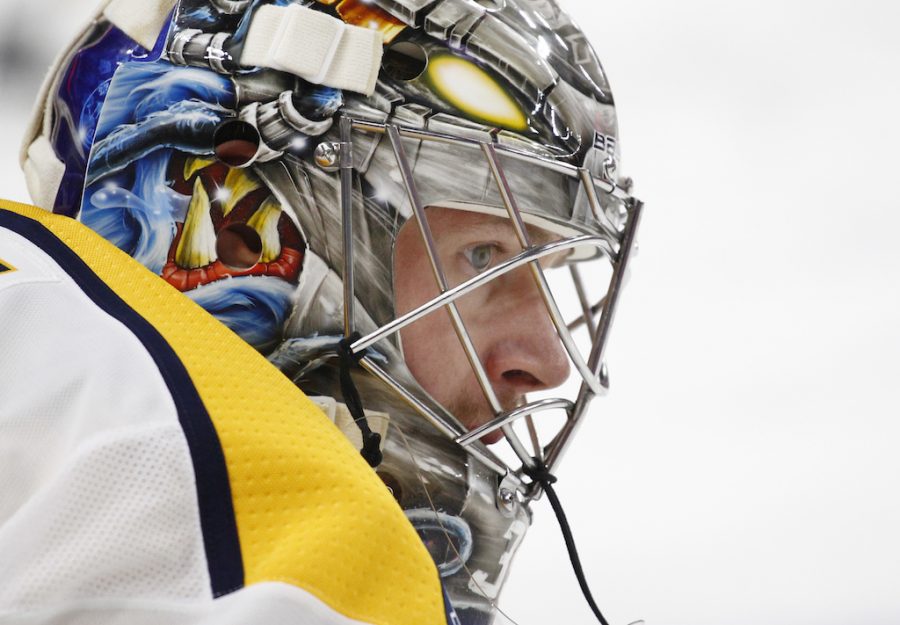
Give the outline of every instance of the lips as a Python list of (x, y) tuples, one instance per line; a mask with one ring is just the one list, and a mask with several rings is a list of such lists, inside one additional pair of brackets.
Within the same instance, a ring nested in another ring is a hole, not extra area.
[(176, 223), (176, 232), (160, 276), (182, 292), (229, 277), (252, 276), (269, 276), (295, 283), (301, 270), (305, 247), (302, 235), (289, 217), (285, 215), (279, 202), (250, 170), (227, 167), (224, 163), (193, 157), (174, 158), (168, 174), (174, 191), (191, 197), (183, 222)]

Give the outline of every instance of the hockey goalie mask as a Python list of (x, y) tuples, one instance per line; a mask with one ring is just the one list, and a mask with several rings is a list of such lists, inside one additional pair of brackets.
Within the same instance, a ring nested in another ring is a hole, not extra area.
[[(641, 208), (615, 176), (618, 148), (614, 108), (605, 76), (583, 35), (551, 0), (371, 0), (271, 1), (179, 0), (171, 14), (139, 19), (108, 8), (69, 50), (47, 90), (40, 133), (27, 142), (26, 168), (34, 197), (88, 224), (215, 315), (310, 391), (340, 395), (323, 377), (342, 348), (377, 384), (361, 396), (367, 408), (380, 409), (387, 394), (530, 496), (535, 490), (520, 476), (537, 466), (552, 471), (592, 400), (606, 390), (604, 349)], [(512, 454), (485, 445), (503, 438)]]

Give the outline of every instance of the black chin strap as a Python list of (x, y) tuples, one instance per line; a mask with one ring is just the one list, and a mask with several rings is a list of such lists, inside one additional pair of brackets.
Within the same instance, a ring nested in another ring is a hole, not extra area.
[(542, 488), (546, 493), (560, 526), (569, 556), (572, 567), (584, 596), (591, 609), (601, 625), (608, 625), (607, 621), (601, 612), (593, 598), (580, 562), (572, 532), (561, 504), (552, 485), (557, 479), (542, 462), (537, 461), (533, 468), (525, 467), (523, 472), (535, 482), (540, 484)]
[(337, 351), (340, 363), (340, 384), (344, 402), (361, 432), (364, 447), (359, 451), (371, 467), (375, 468), (383, 461), (382, 453), (380, 449), (381, 435), (372, 431), (365, 415), (361, 399), (351, 375), (351, 369), (358, 365), (359, 361), (365, 356), (366, 350), (364, 349), (354, 353), (352, 349), (352, 343), (359, 339), (361, 335), (355, 332), (339, 341)]

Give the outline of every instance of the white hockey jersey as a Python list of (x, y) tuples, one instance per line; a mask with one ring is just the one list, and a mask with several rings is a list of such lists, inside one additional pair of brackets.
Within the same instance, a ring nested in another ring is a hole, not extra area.
[(422, 543), (387, 489), (333, 424), (265, 359), (193, 303), (90, 230), (71, 220), (21, 205), (0, 202), (0, 624), (236, 624), (266, 623), (409, 625), (448, 622), (448, 612), (437, 571)]

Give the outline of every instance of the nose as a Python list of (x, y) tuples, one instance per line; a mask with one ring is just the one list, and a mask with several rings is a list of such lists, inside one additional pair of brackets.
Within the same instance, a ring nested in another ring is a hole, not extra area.
[(486, 334), (487, 346), (482, 351), (486, 372), (505, 403), (513, 403), (526, 393), (554, 388), (564, 383), (569, 376), (570, 369), (569, 358), (561, 343), (547, 307), (529, 269), (525, 268), (509, 274), (508, 284), (494, 296), (503, 299), (503, 305), (496, 308), (498, 314), (493, 314)]

